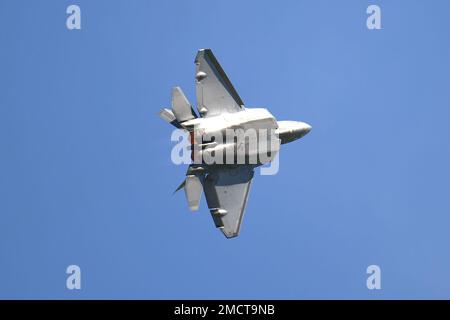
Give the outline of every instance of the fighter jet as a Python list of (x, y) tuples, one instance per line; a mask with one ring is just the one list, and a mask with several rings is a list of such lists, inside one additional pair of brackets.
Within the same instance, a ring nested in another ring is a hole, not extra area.
[(199, 49), (195, 59), (196, 71), (195, 80), (196, 84), (197, 114), (179, 86), (172, 89), (172, 108), (163, 108), (158, 115), (172, 125), (189, 133), (192, 163), (188, 167), (185, 179), (176, 191), (183, 188), (191, 211), (198, 210), (202, 192), (204, 191), (207, 204), (216, 227), (220, 229), (228, 239), (239, 235), (241, 225), (255, 168), (274, 160), (281, 145), (298, 139), (310, 132), (311, 126), (305, 122), (293, 121), (279, 121), (265, 108), (247, 108), (210, 49)]

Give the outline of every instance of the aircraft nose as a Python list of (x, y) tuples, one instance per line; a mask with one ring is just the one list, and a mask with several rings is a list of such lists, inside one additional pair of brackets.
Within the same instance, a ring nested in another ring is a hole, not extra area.
[(302, 122), (298, 122), (298, 128), (297, 130), (301, 137), (302, 136), (303, 136), (310, 132), (312, 128), (308, 123)]
[(311, 131), (312, 127), (308, 124), (304, 122), (296, 121), (278, 121), (278, 129), (275, 131), (281, 141), (282, 144), (290, 142), (298, 139), (302, 137)]

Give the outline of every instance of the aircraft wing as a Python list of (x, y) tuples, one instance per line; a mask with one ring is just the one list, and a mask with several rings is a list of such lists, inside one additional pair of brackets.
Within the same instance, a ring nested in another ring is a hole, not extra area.
[(253, 167), (243, 165), (235, 168), (222, 167), (214, 169), (205, 178), (204, 185), (204, 189), (206, 200), (216, 227), (220, 228), (227, 238), (236, 237), (239, 233), (242, 220), (253, 176)]
[(198, 110), (202, 117), (209, 117), (221, 114), (226, 112), (231, 113), (242, 110), (244, 104), (217, 60), (210, 49), (200, 49), (197, 54), (195, 61), (196, 67), (196, 90)]

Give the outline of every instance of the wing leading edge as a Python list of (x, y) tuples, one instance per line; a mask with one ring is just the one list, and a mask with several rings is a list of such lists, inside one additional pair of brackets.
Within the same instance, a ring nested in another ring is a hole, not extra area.
[(195, 61), (196, 67), (196, 90), (198, 109), (199, 113), (204, 117), (208, 117), (218, 115), (226, 112), (230, 113), (242, 110), (244, 104), (222, 68), (210, 49), (200, 49), (197, 54)]
[(253, 167), (249, 166), (240, 166), (235, 168), (230, 168), (224, 167), (218, 168), (208, 174), (205, 179), (204, 184), (204, 189), (206, 200), (216, 227), (220, 228), (227, 238), (236, 237), (239, 233), (250, 189), (251, 182), (254, 174)]

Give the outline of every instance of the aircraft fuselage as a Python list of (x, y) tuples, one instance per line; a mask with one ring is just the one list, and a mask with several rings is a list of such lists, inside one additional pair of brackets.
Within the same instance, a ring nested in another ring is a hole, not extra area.
[(192, 157), (196, 164), (245, 164), (260, 165), (272, 161), (278, 152), (281, 144), (296, 140), (309, 132), (311, 127), (306, 123), (294, 121), (277, 121), (273, 115), (265, 108), (246, 108), (241, 111), (232, 113), (225, 113), (207, 118), (198, 118), (187, 121), (182, 125), (190, 132), (193, 152)]

